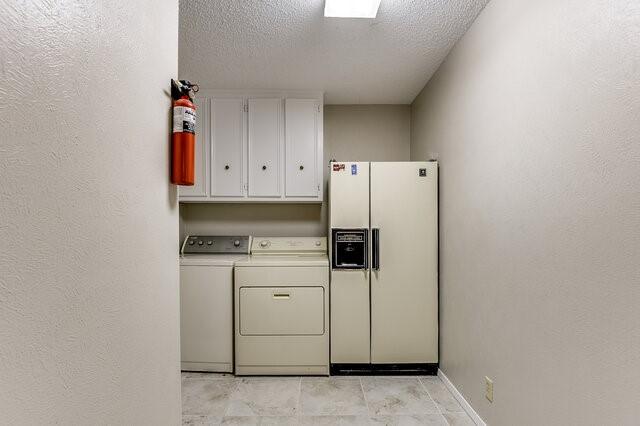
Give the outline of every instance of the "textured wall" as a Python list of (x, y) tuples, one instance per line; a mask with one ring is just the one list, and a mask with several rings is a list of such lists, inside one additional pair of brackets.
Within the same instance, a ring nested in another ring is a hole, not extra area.
[[(640, 119), (640, 3), (632, 0), (492, 0), (413, 104), (411, 156), (416, 159), (434, 155), (440, 159), (441, 263), (441, 357), (443, 370), (489, 425), (637, 425), (640, 420)], [(484, 375), (495, 379), (495, 403), (484, 400)]]
[[(379, 161), (400, 161), (409, 159), (410, 127), (410, 109), (408, 105), (331, 105), (324, 108), (324, 166), (333, 158), (340, 160)], [(323, 236), (327, 234), (326, 200), (322, 205), (316, 204), (180, 204), (186, 232), (194, 234), (202, 233), (223, 234), (235, 233), (267, 236)], [(328, 167), (324, 171), (325, 186), (328, 178)]]
[(174, 0), (117, 1), (104, 2), (86, 1), (0, 2), (0, 423), (9, 425), (180, 424), (178, 265), (177, 261), (178, 213), (175, 190), (168, 184), (169, 79), (177, 74), (178, 3)]

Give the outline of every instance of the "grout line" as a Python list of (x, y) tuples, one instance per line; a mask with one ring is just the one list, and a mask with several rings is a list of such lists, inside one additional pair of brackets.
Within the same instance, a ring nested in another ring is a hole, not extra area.
[(367, 415), (369, 424), (371, 420), (370, 420), (373, 415), (373, 413), (371, 413), (366, 395), (362, 381), (362, 379), (360, 378), (358, 378), (365, 403), (367, 410)]
[(301, 416), (301, 408), (300, 406), (301, 394), (302, 376), (300, 376), (299, 379), (299, 387), (298, 398), (296, 408), (296, 419)]
[(225, 410), (222, 417), (224, 418), (224, 417), (228, 416), (231, 405), (232, 398), (237, 390), (239, 384), (242, 379), (237, 378), (237, 376), (234, 376), (233, 384), (232, 388), (229, 393)]
[(440, 415), (445, 421), (448, 426), (450, 424), (444, 415), (444, 414), (440, 406), (433, 397), (430, 393), (425, 385), (422, 381), (422, 378), (418, 377), (418, 379), (420, 383), (423, 388), (427, 393), (430, 398), (435, 405)]

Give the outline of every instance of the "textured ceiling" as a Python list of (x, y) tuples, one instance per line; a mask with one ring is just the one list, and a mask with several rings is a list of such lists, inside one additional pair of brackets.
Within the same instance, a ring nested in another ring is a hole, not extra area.
[(382, 0), (377, 19), (357, 19), (323, 18), (324, 0), (180, 0), (179, 77), (197, 81), (201, 87), (220, 89), (292, 89), (325, 91), (325, 102), (332, 104), (366, 104), (411, 103), (453, 46), (489, 0)]

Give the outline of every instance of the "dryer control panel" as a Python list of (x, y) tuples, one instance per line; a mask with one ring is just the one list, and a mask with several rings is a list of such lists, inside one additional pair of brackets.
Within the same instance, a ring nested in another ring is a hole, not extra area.
[(249, 254), (251, 243), (251, 236), (214, 236), (190, 235), (185, 238), (182, 247), (181, 254)]
[(283, 255), (303, 255), (308, 254), (312, 255), (325, 254), (327, 251), (327, 241), (326, 237), (254, 237), (251, 250), (251, 254), (256, 255), (268, 254)]

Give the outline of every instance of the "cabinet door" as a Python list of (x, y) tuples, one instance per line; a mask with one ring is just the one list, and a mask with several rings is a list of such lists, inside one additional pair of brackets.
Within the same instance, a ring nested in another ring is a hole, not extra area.
[(285, 107), (286, 172), (285, 193), (287, 197), (317, 197), (319, 189), (318, 185), (317, 154), (317, 101), (313, 99), (287, 99)]
[(212, 98), (211, 103), (211, 196), (216, 197), (241, 197), (245, 194), (243, 188), (244, 164), (243, 148), (244, 144), (244, 98)]
[(206, 133), (208, 129), (206, 122), (208, 118), (208, 99), (199, 98), (194, 101), (196, 108), (196, 124), (195, 143), (194, 186), (179, 186), (179, 197), (207, 197), (207, 192), (206, 184), (207, 182), (207, 159), (208, 143), (207, 145), (208, 136)]
[(249, 153), (248, 170), (248, 191), (250, 197), (280, 197), (281, 140), (282, 128), (281, 106), (282, 102), (280, 98), (256, 98), (248, 100), (248, 149)]

